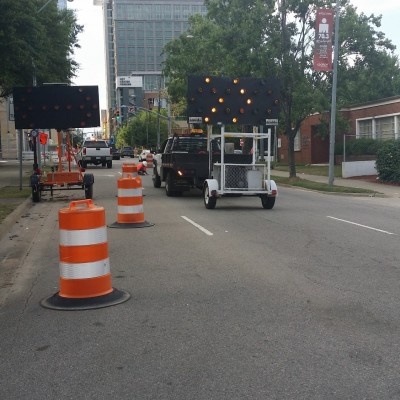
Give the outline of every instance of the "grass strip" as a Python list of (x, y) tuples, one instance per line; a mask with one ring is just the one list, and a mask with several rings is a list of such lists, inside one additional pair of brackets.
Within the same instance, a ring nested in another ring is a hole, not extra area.
[(325, 183), (315, 182), (299, 178), (291, 178), (275, 176), (270, 177), (278, 184), (280, 184), (308, 189), (322, 192), (335, 193), (359, 193), (372, 194), (377, 192), (370, 190), (366, 189), (331, 185)]

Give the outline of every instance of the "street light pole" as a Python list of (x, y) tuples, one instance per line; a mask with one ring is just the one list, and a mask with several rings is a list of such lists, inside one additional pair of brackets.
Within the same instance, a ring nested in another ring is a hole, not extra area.
[(340, 9), (341, 4), (340, 0), (337, 0), (336, 5), (335, 28), (334, 52), (333, 73), (332, 93), (331, 108), (330, 135), (329, 158), (329, 171), (328, 182), (331, 187), (334, 182), (334, 153), (335, 145), (336, 123), (336, 100), (337, 90), (338, 60), (338, 56), (339, 52), (338, 48), (339, 36), (339, 31)]

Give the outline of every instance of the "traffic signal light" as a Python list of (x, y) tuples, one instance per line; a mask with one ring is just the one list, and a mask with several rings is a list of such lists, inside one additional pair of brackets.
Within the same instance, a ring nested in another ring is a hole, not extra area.
[(116, 111), (116, 120), (118, 124), (121, 122), (120, 110), (118, 108)]
[(275, 79), (241, 78), (215, 77), (209, 76), (190, 76), (188, 79), (188, 115), (189, 123), (204, 123), (214, 125), (219, 123), (224, 124), (264, 125), (267, 119), (277, 119), (279, 114), (280, 92), (279, 82)]

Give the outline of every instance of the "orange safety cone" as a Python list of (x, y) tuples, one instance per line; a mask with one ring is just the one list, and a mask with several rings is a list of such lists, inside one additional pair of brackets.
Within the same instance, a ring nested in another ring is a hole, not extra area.
[(59, 264), (60, 270), (60, 291), (47, 299), (42, 300), (41, 305), (47, 308), (62, 310), (80, 310), (106, 307), (124, 302), (130, 298), (129, 294), (112, 287), (108, 252), (107, 231), (105, 223), (105, 213), (104, 208), (95, 206), (91, 199), (75, 201), (70, 203), (70, 207), (59, 210), (59, 219), (60, 239), (59, 248), (60, 260)]
[(146, 156), (147, 167), (149, 168), (153, 168), (154, 166), (153, 162), (154, 156), (152, 153), (148, 153)]
[(122, 168), (122, 177), (125, 178), (126, 178), (129, 173), (132, 177), (136, 177), (138, 175), (137, 166), (135, 163), (123, 163)]
[(118, 181), (118, 206), (117, 221), (108, 226), (111, 228), (138, 228), (154, 226), (155, 225), (144, 220), (144, 215), (142, 185), (142, 181), (140, 176), (132, 177), (129, 173), (126, 178), (120, 178)]

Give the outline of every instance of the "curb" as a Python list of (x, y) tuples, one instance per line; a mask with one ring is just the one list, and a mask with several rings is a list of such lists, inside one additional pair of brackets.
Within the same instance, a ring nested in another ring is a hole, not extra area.
[(31, 197), (29, 197), (26, 199), (14, 209), (14, 211), (5, 218), (0, 224), (0, 240), (9, 232), (12, 227), (20, 218), (32, 205), (32, 201)]
[(301, 187), (283, 183), (279, 183), (279, 187), (283, 187), (296, 189), (305, 191), (309, 191), (328, 195), (346, 196), (361, 197), (370, 197), (389, 198), (390, 196), (380, 192), (363, 193), (361, 192), (331, 192), (314, 189)]

